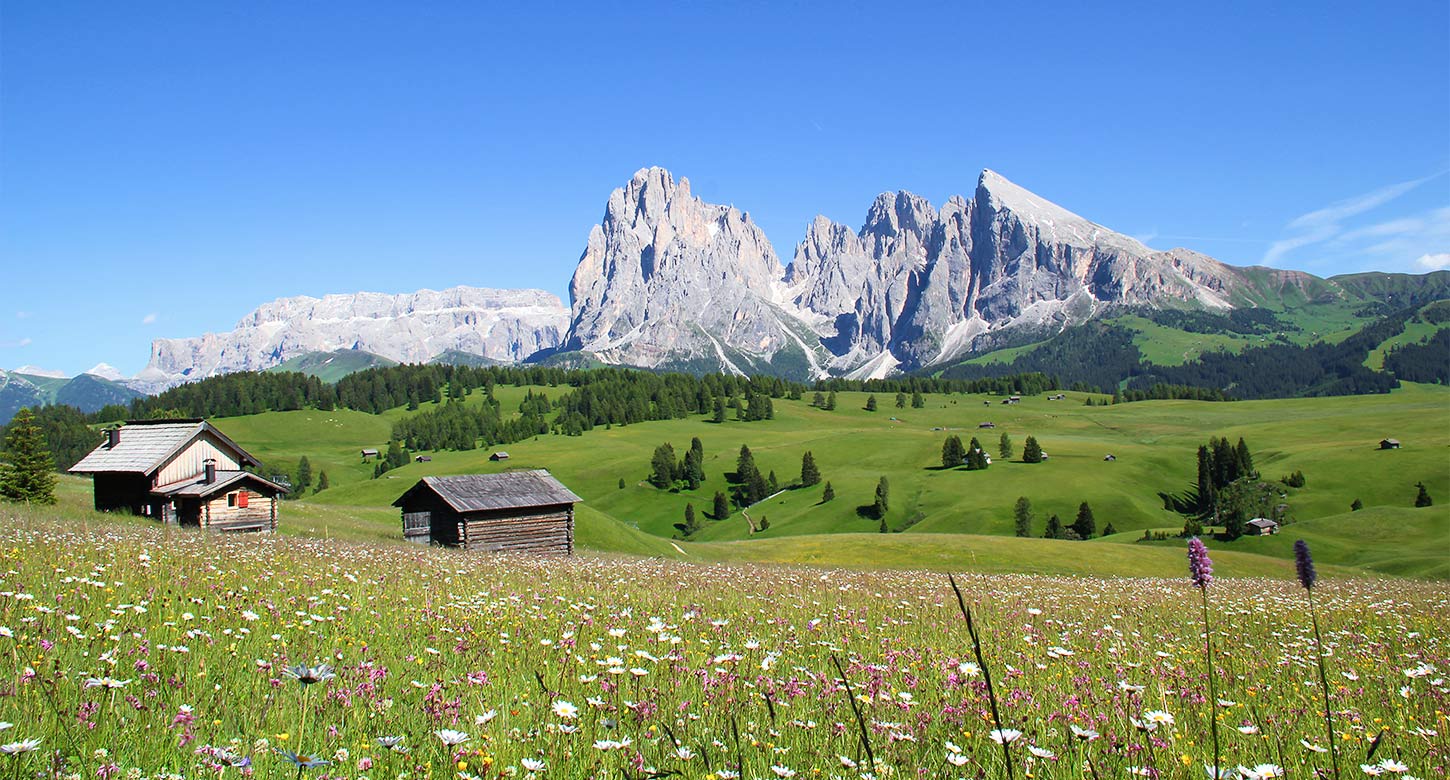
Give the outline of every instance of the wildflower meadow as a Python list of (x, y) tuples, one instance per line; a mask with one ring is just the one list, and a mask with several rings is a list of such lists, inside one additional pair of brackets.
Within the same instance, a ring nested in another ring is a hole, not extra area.
[(124, 524), (75, 523), (21, 515), (0, 535), (0, 723), (0, 777), (90, 780), (259, 776), (287, 780), (408, 780), (512, 777), (861, 778), (1206, 778), (1444, 777), (1449, 760), (1445, 636), (1450, 592), (1442, 583), (1304, 576), (1298, 581), (1212, 578), (1205, 551), (1181, 579), (1114, 579), (955, 575), (681, 563), (632, 558), (539, 559), (274, 537), (229, 538)]

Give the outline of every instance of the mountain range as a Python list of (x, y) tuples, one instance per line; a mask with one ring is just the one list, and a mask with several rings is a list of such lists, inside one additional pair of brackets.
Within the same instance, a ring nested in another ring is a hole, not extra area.
[(990, 350), (1041, 340), (1087, 321), (1141, 309), (1222, 312), (1251, 306), (1279, 310), (1290, 306), (1443, 297), (1447, 275), (1362, 274), (1324, 279), (1298, 271), (1230, 265), (1185, 248), (1160, 251), (1069, 211), (986, 169), (969, 196), (954, 196), (939, 207), (908, 191), (881, 194), (869, 205), (858, 229), (817, 216), (785, 265), (749, 212), (695, 198), (688, 180), (652, 166), (609, 195), (601, 222), (591, 229), (569, 287), (571, 307), (543, 290), (502, 290), (468, 287), (394, 295), (371, 293), (282, 298), (262, 305), (225, 332), (153, 341), (148, 367), (121, 385), (148, 394), (188, 381), (233, 371), (300, 370), (333, 379), (354, 369), (400, 362), (599, 362), (663, 370), (769, 373), (803, 379), (837, 376), (868, 378), (947, 366)]

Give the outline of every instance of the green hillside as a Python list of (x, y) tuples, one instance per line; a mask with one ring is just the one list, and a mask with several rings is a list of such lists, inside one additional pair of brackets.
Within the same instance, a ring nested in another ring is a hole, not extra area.
[[(359, 450), (386, 447), (393, 422), (414, 413), (398, 408), (379, 416), (349, 411), (297, 411), (217, 419), (216, 424), (283, 474), (304, 454), (333, 487), (285, 507), (296, 533), (395, 540), (397, 516), (389, 504), (417, 479), (430, 474), (485, 473), (511, 468), (547, 468), (585, 499), (579, 514), (579, 545), (601, 550), (679, 557), (810, 562), (835, 565), (957, 566), (976, 556), (974, 565), (1065, 572), (1082, 568), (1101, 573), (1169, 566), (1154, 545), (1132, 544), (1144, 529), (1178, 530), (1184, 518), (1163, 508), (1159, 492), (1182, 493), (1195, 477), (1194, 450), (1211, 435), (1245, 438), (1267, 480), (1301, 469), (1308, 479), (1304, 489), (1284, 489), (1297, 525), (1277, 539), (1242, 539), (1231, 550), (1287, 560), (1287, 541), (1301, 527), (1325, 547), (1325, 561), (1401, 574), (1446, 575), (1445, 525), (1450, 497), (1450, 429), (1424, 422), (1443, 419), (1450, 408), (1450, 388), (1409, 384), (1388, 395), (1239, 402), (1148, 401), (1104, 407), (1084, 405), (1086, 394), (1070, 393), (1061, 402), (1034, 395), (1006, 407), (997, 396), (928, 394), (923, 409), (895, 409), (893, 396), (878, 396), (880, 411), (866, 412), (864, 393), (841, 393), (834, 413), (814, 408), (805, 401), (775, 400), (775, 420), (715, 424), (700, 416), (593, 430), (581, 436), (546, 435), (507, 445), (511, 460), (490, 463), (487, 450), (427, 453), (432, 461), (405, 465), (376, 479)], [(788, 486), (798, 477), (801, 455), (810, 449), (838, 497), (822, 505), (820, 487), (785, 491), (748, 509), (752, 519), (768, 518), (769, 529), (754, 533), (739, 509), (725, 520), (710, 520), (677, 550), (670, 541), (688, 503), (707, 513), (743, 443), (751, 448), (759, 468)], [(1034, 536), (1053, 512), (1069, 523), (1082, 500), (1091, 503), (1100, 529), (1111, 523), (1120, 534), (1091, 544), (1012, 539), (1012, 504), (1027, 495), (1035, 510)], [(941, 444), (949, 433), (979, 440), (995, 457), (1002, 432), (1009, 433), (1019, 454), (1026, 435), (1035, 435), (1051, 458), (1041, 465), (997, 458), (987, 471), (940, 470)], [(704, 442), (706, 481), (697, 491), (665, 492), (646, 483), (652, 451), (666, 441), (682, 454), (694, 436)], [(878, 534), (879, 521), (859, 513), (883, 474), (890, 481), (889, 537)], [(1419, 553), (1406, 556), (1365, 543), (1398, 524), (1400, 538), (1418, 541)], [(530, 391), (560, 395), (562, 388), (497, 386), (494, 395), (507, 413)], [(1443, 503), (1427, 510), (1410, 509), (1419, 480)], [(1405, 442), (1400, 450), (1380, 451), (1376, 443), (1387, 436)], [(1370, 509), (1345, 515), (1356, 498)], [(485, 395), (476, 391), (462, 403), (481, 404)]]
[(398, 362), (382, 356), (359, 350), (337, 350), (329, 352), (314, 352), (294, 357), (268, 370), (272, 372), (296, 372), (316, 377), (326, 382), (334, 382), (350, 374), (370, 368), (398, 365)]

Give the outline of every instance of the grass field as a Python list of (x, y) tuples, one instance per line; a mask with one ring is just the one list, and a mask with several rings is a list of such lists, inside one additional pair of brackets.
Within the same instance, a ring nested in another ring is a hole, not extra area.
[[(1316, 598), (1325, 639), (1332, 735), (1325, 724), (1305, 591), (1281, 579), (1217, 579), (1206, 592), (1214, 665), (1206, 666), (1199, 593), (1184, 575), (1182, 552), (1104, 543), (1064, 547), (1057, 561), (1082, 561), (1081, 548), (1162, 555), (1165, 578), (1070, 578), (995, 572), (958, 578), (983, 643), (977, 655), (945, 576), (924, 571), (851, 571), (751, 564), (692, 564), (615, 556), (544, 559), (277, 535), (237, 538), (158, 527), (141, 520), (8, 505), (0, 509), (0, 654), (12, 662), (0, 676), (5, 776), (158, 780), (185, 778), (573, 778), (1006, 777), (1063, 780), (1141, 776), (1190, 780), (1215, 763), (1211, 721), (1220, 733), (1217, 763), (1244, 777), (1328, 777), (1333, 759), (1356, 777), (1363, 763), (1398, 776), (1440, 777), (1447, 762), (1446, 609), (1450, 596), (1443, 583), (1346, 578), (1336, 567), (1322, 567)], [(839, 537), (863, 563), (892, 554), (901, 537)], [(700, 547), (770, 561), (781, 540)], [(1214, 549), (1216, 573), (1274, 562)], [(1075, 544), (998, 538), (1003, 546)], [(1006, 751), (990, 737), (996, 727), (1010, 736)], [(932, 539), (940, 548), (966, 537)], [(997, 722), (989, 696), (1002, 701)]]
[[(389, 503), (423, 475), (489, 472), (510, 468), (547, 468), (585, 499), (579, 514), (580, 546), (643, 555), (852, 565), (855, 560), (889, 560), (893, 566), (920, 561), (990, 570), (1119, 573), (1162, 571), (1151, 545), (1132, 544), (1144, 529), (1178, 530), (1184, 520), (1163, 508), (1158, 492), (1182, 492), (1194, 478), (1193, 450), (1210, 435), (1246, 438), (1266, 479), (1302, 470), (1309, 481), (1303, 489), (1286, 490), (1294, 518), (1319, 533), (1330, 562), (1407, 575), (1446, 576), (1450, 488), (1450, 426), (1439, 424), (1450, 412), (1450, 389), (1410, 385), (1389, 395), (1222, 403), (1158, 401), (1089, 408), (1075, 392), (1060, 402), (1032, 396), (1010, 407), (989, 396), (927, 395), (925, 409), (895, 409), (890, 396), (879, 397), (880, 411), (864, 412), (865, 394), (842, 393), (834, 413), (780, 398), (773, 421), (713, 424), (700, 417), (601, 429), (576, 437), (546, 435), (506, 446), (513, 458), (504, 465), (487, 461), (488, 450), (430, 453), (432, 462), (411, 464), (376, 479), (358, 454), (362, 446), (384, 448), (400, 409), (376, 416), (353, 412), (292, 412), (219, 419), (216, 424), (264, 460), (291, 463), (304, 454), (330, 477), (331, 489), (284, 507), (284, 529), (308, 535), (375, 540), (398, 539), (397, 516)], [(753, 534), (740, 511), (723, 520), (711, 520), (686, 543), (670, 544), (688, 502), (705, 513), (743, 443), (750, 446), (760, 468), (787, 485), (797, 479), (802, 452), (811, 450), (838, 498), (822, 505), (820, 487), (787, 491), (749, 509), (752, 518), (768, 517), (770, 529)], [(1120, 534), (1088, 548), (1009, 538), (1016, 497), (1029, 496), (1036, 512), (1035, 535), (1053, 512), (1070, 522), (1082, 500), (1092, 505), (1100, 529), (1111, 523)], [(994, 455), (1003, 430), (1009, 433), (1019, 454), (1026, 435), (1035, 435), (1051, 458), (1033, 465), (999, 459), (985, 472), (937, 469), (945, 435), (977, 436)], [(697, 435), (705, 444), (707, 480), (698, 491), (663, 492), (645, 483), (651, 451), (667, 440), (681, 453)], [(891, 483), (890, 536), (882, 540), (876, 520), (858, 514), (883, 474)], [(1286, 541), (1249, 537), (1233, 544), (1234, 553), (1269, 555), (1279, 563), (1245, 571), (1285, 573)], [(527, 391), (561, 394), (563, 388), (496, 388), (503, 410), (515, 409)], [(1418, 480), (1442, 503), (1424, 510), (1411, 509)], [(1421, 554), (1402, 555), (1391, 549), (1394, 538), (1419, 541)], [(1375, 445), (1384, 436), (1401, 439), (1405, 448), (1380, 452)], [(1390, 514), (1345, 514), (1353, 500)], [(1393, 517), (1371, 539), (1363, 519)], [(997, 424), (993, 430), (976, 429), (985, 420)], [(464, 402), (482, 403), (477, 392)]]

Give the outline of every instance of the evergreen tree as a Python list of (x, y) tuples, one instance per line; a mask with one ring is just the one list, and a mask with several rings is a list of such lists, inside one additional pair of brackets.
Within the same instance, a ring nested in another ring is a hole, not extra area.
[(1362, 501), (1358, 497), (1350, 504), (1351, 511), (1358, 511), (1362, 509), (1363, 505)]
[(1028, 436), (1025, 440), (1023, 451), (1023, 463), (1040, 463), (1042, 460), (1042, 450), (1034, 436)]
[(685, 477), (692, 482), (692, 489), (702, 483), (706, 478), (703, 468), (704, 451), (702, 441), (697, 437), (693, 437), (691, 441), (690, 453), (694, 458), (688, 458), (692, 470)]
[(0, 497), (10, 501), (49, 504), (56, 503), (55, 490), (57, 478), (53, 471), (54, 463), (43, 433), (35, 421), (34, 414), (28, 407), (17, 412), (6, 429), (4, 441), (3, 460), (0, 464)]
[(736, 477), (737, 481), (743, 484), (748, 482), (752, 476), (757, 473), (757, 468), (753, 459), (753, 455), (747, 445), (742, 445), (737, 458)]
[(912, 408), (924, 408), (925, 404), (923, 394), (919, 391), (913, 391), (911, 402)]
[(1088, 503), (1084, 501), (1080, 505), (1075, 521), (1071, 527), (1084, 540), (1093, 538), (1096, 534), (1096, 520)]
[(1248, 476), (1256, 477), (1257, 474), (1254, 468), (1252, 458), (1244, 439), (1240, 437), (1235, 448), (1235, 459), (1239, 477)]
[(942, 450), (941, 463), (944, 468), (955, 468), (965, 463), (967, 454), (959, 436), (953, 435), (947, 437)]
[(310, 461), (305, 455), (300, 458), (293, 487), (295, 492), (299, 494), (305, 492), (307, 488), (311, 487), (313, 478), (312, 470)]
[(821, 503), (831, 502), (835, 497), (835, 493), (831, 484), (828, 480), (824, 486)]
[(837, 407), (837, 395), (835, 391), (831, 391), (827, 397), (825, 408), (828, 411), (834, 411)]
[(886, 476), (882, 475), (879, 479), (875, 492), (873, 511), (876, 517), (883, 518), (883, 529), (885, 526), (884, 521), (884, 517), (889, 508), (889, 484)]
[(806, 451), (802, 458), (800, 481), (801, 487), (809, 487), (819, 483), (821, 479), (821, 474), (816, 464), (811, 451)]
[(1118, 532), (1110, 521), (1103, 530), (1102, 534), (1104, 537), (1111, 536)]
[(322, 469), (319, 473), (316, 487), (314, 492), (319, 493), (329, 488), (330, 486), (329, 480), (326, 471)]
[(1013, 457), (1014, 452), (1012, 439), (1006, 431), (1003, 431), (999, 438), (999, 455), (1004, 461), (1009, 460)]
[(896, 408), (901, 409), (906, 408), (906, 403), (907, 399), (904, 392), (898, 392), (895, 397)]
[[(1181, 535), (1186, 538), (1201, 536), (1204, 532), (1204, 527), (1201, 521), (1198, 517), (1190, 516), (1185, 521), (1184, 527)], [(1145, 534), (1147, 533), (1145, 528)]]
[(626, 481), (622, 476), (618, 481), (618, 489), (622, 490), (626, 489)]
[(651, 465), (651, 471), (648, 481), (654, 486), (660, 489), (668, 489), (674, 485), (676, 464), (673, 447), (668, 443), (663, 443), (657, 447), (653, 454)]
[(1052, 514), (1047, 521), (1044, 538), (1053, 539), (1061, 539), (1064, 535), (1064, 528), (1058, 515)]
[(1029, 537), (1031, 533), (1032, 514), (1030, 500), (1024, 496), (1017, 499), (1014, 508), (1015, 536), (1020, 537)]
[(768, 529), (770, 524), (767, 516), (762, 515), (758, 524), (758, 531), (764, 531)]
[(409, 460), (408, 453), (404, 450), (401, 442), (396, 439), (390, 441), (386, 456), (386, 462), (389, 468), (398, 468), (407, 464)]
[(771, 470), (767, 479), (767, 483), (769, 491), (766, 495), (772, 495), (779, 491), (779, 484), (775, 472)]
[(980, 470), (988, 468), (987, 457), (978, 440), (974, 436), (967, 447), (966, 456), (966, 465), (968, 470)]
[(877, 403), (875, 395), (869, 395), (864, 407), (866, 411), (875, 412), (877, 409)]
[(1197, 509), (1200, 515), (1207, 515), (1212, 513), (1216, 500), (1216, 492), (1211, 454), (1207, 446), (1200, 445), (1197, 454)]
[(757, 503), (770, 494), (769, 485), (766, 478), (756, 469), (745, 485), (744, 504), (748, 506)]
[(730, 509), (728, 499), (724, 492), (718, 491), (713, 496), (712, 517), (716, 520), (722, 520), (726, 518), (730, 515)]
[(712, 421), (716, 423), (724, 423), (726, 420), (726, 407), (724, 399), (717, 397), (715, 401), (714, 411)]
[(826, 404), (824, 394), (818, 391), (814, 393), (810, 406), (818, 408), (823, 408)]
[(1415, 507), (1419, 508), (1433, 506), (1433, 500), (1423, 482), (1417, 482), (1416, 485), (1418, 492), (1415, 501)]
[(694, 534), (699, 528), (696, 512), (692, 503), (687, 503), (684, 513), (683, 533), (687, 536)]
[(889, 533), (889, 527), (886, 519), (884, 513), (880, 516), (878, 532), (884, 534)]

